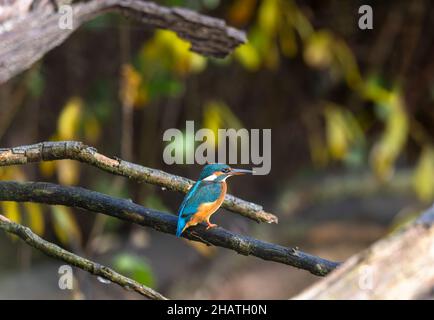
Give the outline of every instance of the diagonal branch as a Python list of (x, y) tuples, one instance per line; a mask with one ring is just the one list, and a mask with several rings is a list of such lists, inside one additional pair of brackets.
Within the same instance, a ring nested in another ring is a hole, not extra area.
[(96, 276), (100, 276), (113, 282), (126, 289), (134, 291), (150, 299), (159, 300), (166, 300), (166, 298), (156, 291), (120, 274), (109, 268), (74, 254), (61, 248), (58, 246), (43, 239), (34, 233), (27, 227), (21, 225), (11, 221), (0, 214), (0, 228), (6, 232), (17, 236), (26, 242), (26, 243), (48, 255), (84, 270)]
[[(0, 181), (0, 201), (35, 202), (56, 205), (62, 205), (79, 208), (116, 217), (123, 220), (152, 228), (160, 232), (175, 234), (177, 218), (173, 215), (145, 208), (129, 200), (117, 198), (78, 187), (60, 186), (52, 183)], [(322, 277), (337, 267), (338, 263), (326, 260), (303, 252), (296, 249), (269, 243), (231, 232), (221, 228), (206, 230), (202, 224), (187, 230), (184, 235), (185, 238), (233, 250), (244, 255), (252, 255), (262, 259), (282, 263), (305, 270)]]
[(47, 5), (30, 12), (22, 18), (9, 19), (4, 26), (0, 25), (0, 84), (29, 67), (46, 53), (62, 43), (77, 29), (84, 23), (99, 15), (109, 11), (120, 11), (124, 14), (135, 18), (152, 28), (162, 28), (171, 30), (191, 43), (191, 50), (206, 56), (223, 57), (229, 54), (239, 45), (246, 42), (246, 38), (243, 32), (227, 26), (223, 20), (205, 16), (186, 9), (164, 7), (150, 2), (139, 0), (92, 0), (71, 5), (73, 22), (72, 29), (61, 29), (58, 24), (62, 16), (54, 11), (52, 7)]
[[(167, 173), (163, 171), (145, 167), (116, 158), (109, 158), (102, 154), (98, 153), (96, 149), (85, 145), (81, 142), (69, 141), (62, 141), (58, 142), (44, 142), (32, 145), (22, 146), (11, 148), (0, 149), (0, 166), (24, 164), (35, 162), (66, 159), (77, 160), (81, 162), (86, 163), (113, 174), (121, 175), (140, 182), (145, 182), (164, 187), (171, 190), (180, 191), (186, 193), (194, 182), (185, 178)], [(226, 195), (225, 201), (223, 207), (258, 222), (277, 223), (278, 219), (275, 215), (265, 212), (261, 206), (238, 198), (231, 195)]]

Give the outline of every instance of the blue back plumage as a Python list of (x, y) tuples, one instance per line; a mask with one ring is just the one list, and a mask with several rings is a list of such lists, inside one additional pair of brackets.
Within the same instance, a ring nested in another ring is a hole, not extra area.
[(192, 217), (198, 210), (200, 205), (203, 203), (212, 202), (216, 201), (219, 197), (222, 191), (222, 186), (220, 183), (216, 183), (207, 181), (202, 181), (200, 180), (194, 184), (185, 197), (182, 203), (178, 212), (178, 219), (177, 232), (176, 234), (179, 238), (185, 226)]

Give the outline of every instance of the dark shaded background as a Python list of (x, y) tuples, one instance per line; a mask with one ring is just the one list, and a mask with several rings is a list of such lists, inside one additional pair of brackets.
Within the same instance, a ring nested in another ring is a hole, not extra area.
[[(49, 53), (31, 69), (0, 86), (0, 140), (2, 148), (56, 139), (75, 139), (94, 146), (102, 153), (191, 178), (197, 178), (200, 166), (168, 166), (162, 162), (163, 132), (169, 128), (185, 129), (185, 120), (194, 120), (202, 126), (272, 128), (272, 170), (268, 176), (244, 177), (230, 181), (230, 192), (239, 197), (259, 203), (279, 217), (279, 225), (259, 225), (222, 209), (212, 218), (222, 227), (265, 240), (291, 246), (334, 260), (343, 260), (410, 220), (431, 201), (433, 196), (434, 154), (432, 150), (434, 81), (433, 4), (429, 1), (323, 1), (248, 0), (230, 1), (161, 1), (161, 3), (187, 7), (225, 20), (231, 25), (247, 31), (250, 48), (244, 56), (238, 53), (222, 61), (208, 59), (202, 70), (195, 70), (193, 58), (178, 44), (172, 46), (138, 23), (113, 14), (101, 16), (80, 29), (62, 45)], [(287, 299), (318, 279), (294, 268), (188, 242), (114, 220), (75, 210), (62, 213), (71, 226), (56, 230), (56, 212), (43, 206), (44, 237), (101, 262), (108, 264), (174, 298), (242, 298)], [(0, 234), (0, 298), (138, 298), (134, 295), (77, 270), (75, 291), (61, 291), (57, 287), (59, 262), (49, 259), (11, 238)], [(65, 164), (49, 167), (39, 165), (2, 169), (1, 178), (68, 183), (131, 199), (144, 205), (175, 213), (183, 195), (113, 177), (88, 166)], [(359, 30), (358, 7), (371, 3), (374, 14), (374, 30)], [(11, 211), (29, 224), (26, 209), (21, 205)], [(80, 235), (81, 241), (62, 241), (62, 234)], [(128, 105), (125, 89), (137, 94), (132, 107)], [(402, 101), (398, 106), (382, 98), (382, 93)], [(79, 115), (73, 115), (71, 104), (80, 104)], [(125, 72), (126, 64), (132, 68), (134, 77)]]

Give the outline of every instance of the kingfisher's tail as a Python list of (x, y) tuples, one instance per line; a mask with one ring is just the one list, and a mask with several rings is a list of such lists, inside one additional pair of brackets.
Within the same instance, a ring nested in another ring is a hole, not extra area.
[(178, 221), (176, 234), (177, 238), (178, 236), (179, 238), (184, 230), (185, 224), (186, 226), (186, 221), (184, 219), (180, 218), (178, 218)]

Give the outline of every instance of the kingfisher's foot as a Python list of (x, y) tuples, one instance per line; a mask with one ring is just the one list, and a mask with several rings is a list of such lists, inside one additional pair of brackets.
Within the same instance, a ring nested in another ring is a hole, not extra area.
[(217, 227), (219, 225), (215, 224), (211, 224), (210, 222), (207, 222), (208, 226), (207, 226), (206, 230)]

